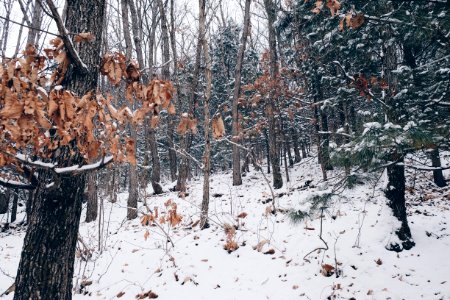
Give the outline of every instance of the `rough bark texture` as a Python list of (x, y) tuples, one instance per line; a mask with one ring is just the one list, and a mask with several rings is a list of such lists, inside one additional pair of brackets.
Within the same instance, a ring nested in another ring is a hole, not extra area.
[[(433, 170), (433, 174), (434, 182), (438, 187), (442, 187), (446, 186), (446, 182), (444, 177), (443, 174), (442, 169), (437, 169), (439, 170)], [(441, 162), (438, 148), (435, 148), (430, 152), (430, 156), (432, 164), (432, 167), (439, 168), (441, 168)]]
[[(160, 160), (158, 152), (156, 136), (155, 130), (149, 126), (147, 126), (146, 138), (146, 142), (147, 148), (150, 153), (152, 165), (151, 182), (152, 187), (155, 194), (160, 194), (163, 192), (162, 188), (160, 184), (160, 175), (161, 169), (160, 164)], [(151, 31), (149, 42), (149, 61), (150, 77), (153, 77), (153, 57), (154, 53), (153, 51), (155, 44), (155, 35), (158, 22), (156, 21), (158, 20), (157, 16), (158, 6), (156, 0), (152, 4), (152, 20), (150, 29)]]
[[(160, 12), (161, 20), (161, 25), (163, 57), (162, 77), (165, 81), (170, 79), (170, 50), (169, 38), (166, 13), (164, 8), (164, 4), (162, 0), (158, 0), (158, 4)], [(177, 159), (176, 152), (174, 149), (174, 127), (175, 129), (174, 119), (172, 115), (168, 114), (167, 119), (167, 142), (169, 157), (169, 163), (171, 178), (172, 181), (175, 181), (177, 177)]]
[(210, 118), (209, 103), (211, 96), (212, 81), (211, 74), (211, 61), (210, 61), (208, 45), (206, 37), (206, 11), (205, 4), (206, 0), (199, 0), (199, 36), (202, 46), (205, 64), (206, 89), (204, 97), (204, 131), (205, 147), (203, 157), (204, 168), (203, 197), (201, 207), (201, 211), (200, 228), (207, 228), (208, 226), (209, 195), (210, 189), (210, 170), (211, 172), (210, 159), (211, 146), (210, 137)]
[[(189, 104), (189, 115), (194, 116), (195, 105), (198, 82), (200, 72), (201, 54), (202, 47), (201, 42), (200, 35), (197, 42), (196, 51), (196, 55), (192, 81), (190, 87)], [(186, 193), (186, 184), (189, 174), (189, 169), (190, 165), (189, 160), (186, 156), (183, 156), (180, 163), (176, 189), (182, 193)], [(189, 153), (190, 148), (192, 143), (192, 135), (188, 132), (183, 138), (182, 144), (182, 148), (185, 153)]]
[(91, 222), (96, 220), (98, 212), (98, 202), (96, 178), (96, 173), (90, 173), (87, 177), (87, 199), (86, 218), (85, 222)]
[[(273, 183), (274, 188), (279, 190), (283, 185), (283, 181), (280, 169), (280, 160), (278, 155), (277, 136), (276, 128), (275, 109), (273, 95), (271, 92), (266, 104), (266, 113), (268, 120), (269, 155), (272, 167)], [(270, 76), (272, 80), (276, 78), (279, 75), (278, 60), (276, 48), (276, 33), (273, 25), (276, 20), (276, 8), (272, 0), (264, 0), (264, 4), (268, 19), (269, 42), (270, 62)]]
[[(239, 135), (238, 112), (238, 101), (240, 93), (241, 85), (241, 74), (244, 56), (247, 40), (249, 34), (250, 16), (250, 8), (251, 0), (246, 0), (245, 4), (244, 15), (244, 27), (242, 32), (235, 71), (235, 78), (234, 91), (232, 105), (232, 133), (233, 137), (237, 137)], [(242, 179), (240, 169), (240, 151), (237, 145), (233, 144), (232, 147), (233, 178), (233, 186), (242, 185)]]
[[(412, 238), (410, 229), (408, 225), (405, 202), (405, 177), (404, 158), (403, 154), (393, 149), (389, 157), (391, 162), (398, 162), (387, 166), (388, 181), (385, 193), (388, 200), (388, 204), (392, 209), (394, 216), (401, 222), (401, 226), (395, 231), (401, 243), (391, 243), (386, 249), (398, 252), (404, 250), (410, 250), (415, 244)], [(393, 71), (397, 69), (397, 58), (395, 44), (391, 44), (384, 47), (383, 65), (385, 69), (386, 78), (389, 88), (387, 92), (386, 102), (389, 106), (386, 112), (387, 117), (389, 121), (398, 124), (402, 115), (402, 104), (392, 96), (397, 86), (397, 79), (396, 75)], [(388, 28), (385, 33), (387, 37), (391, 36)]]
[(10, 221), (11, 223), (15, 221), (17, 216), (17, 210), (19, 194), (19, 190), (16, 189), (14, 192), (13, 202), (12, 205), (11, 210), (11, 214)]
[[(129, 167), (129, 183), (128, 188), (127, 211), (127, 219), (131, 220), (137, 217), (137, 209), (138, 187), (138, 180), (137, 169), (136, 165), (130, 164)], [(126, 48), (126, 57), (127, 61), (131, 61), (132, 51), (133, 49), (131, 36), (129, 19), (128, 12), (128, 0), (121, 0), (123, 28)], [(132, 125), (130, 125), (130, 132), (131, 137), (135, 142), (137, 137), (137, 133), (136, 128)], [(136, 142), (134, 148), (136, 154)], [(133, 104), (135, 103), (130, 103), (134, 110)]]
[[(40, 183), (33, 202), (28, 226), (15, 283), (16, 288), (14, 300), (45, 299), (61, 299), (66, 300), (72, 298), (72, 280), (74, 268), (75, 251), (82, 204), (83, 192), (85, 180), (83, 176), (62, 177), (59, 186), (51, 190), (46, 188), (47, 181), (53, 179), (51, 172), (43, 171), (39, 174)], [(101, 38), (98, 38), (95, 42), (77, 44), (79, 54), (84, 63), (88, 66), (89, 72), (84, 74), (74, 67), (69, 70), (63, 83), (67, 88), (79, 95), (83, 95), (88, 91), (96, 89), (99, 71)], [(101, 37), (105, 2), (104, 0), (72, 0), (68, 2), (66, 27), (69, 32), (92, 32), (96, 37)], [(82, 159), (76, 156), (69, 157), (69, 151), (63, 151), (57, 160), (61, 167), (80, 163)]]
[(128, 15), (128, 7), (127, 0), (121, 0), (121, 10), (123, 32), (125, 41), (125, 55), (128, 62), (131, 58), (132, 54), (132, 43), (130, 31), (130, 27)]
[(37, 44), (39, 40), (40, 32), (36, 29), (41, 27), (43, 16), (42, 7), (38, 0), (36, 0), (35, 2), (34, 0), (33, 16), (31, 22), (31, 27), (34, 27), (29, 29), (27, 40), (27, 44)]
[(10, 196), (10, 190), (6, 188), (4, 188), (3, 191), (0, 191), (0, 214), (6, 214), (8, 211)]

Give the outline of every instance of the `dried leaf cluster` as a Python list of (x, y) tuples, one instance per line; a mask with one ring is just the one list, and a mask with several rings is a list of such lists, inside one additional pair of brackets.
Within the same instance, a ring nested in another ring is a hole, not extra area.
[[(141, 222), (142, 226), (149, 226), (153, 225), (157, 222), (160, 224), (164, 224), (168, 223), (170, 226), (175, 227), (180, 224), (182, 220), (182, 216), (178, 214), (177, 209), (177, 204), (173, 200), (169, 199), (164, 204), (166, 211), (159, 213), (159, 209), (155, 206), (153, 211), (148, 212), (150, 213), (144, 214), (141, 218)], [(143, 238), (147, 239), (149, 235), (148, 231), (146, 231)]]
[(224, 245), (224, 249), (228, 251), (228, 253), (230, 253), (238, 249), (239, 247), (236, 241), (235, 240), (236, 233), (236, 229), (235, 227), (231, 225), (226, 223), (225, 225), (224, 223), (224, 229), (226, 236), (226, 244)]
[[(139, 82), (138, 66), (132, 62), (128, 70), (124, 66), (124, 62), (119, 54), (107, 54), (103, 60), (102, 71), (114, 85), (122, 79), (127, 83), (127, 97), (130, 101), (136, 99), (140, 101), (140, 108), (133, 110), (127, 106), (117, 109), (111, 96), (103, 96), (92, 91), (84, 95), (77, 95), (60, 85), (65, 77), (70, 62), (61, 39), (57, 38), (51, 41), (52, 47), (44, 49), (45, 56), (39, 54), (33, 46), (28, 46), (23, 53), (23, 57), (3, 60), (0, 65), (0, 166), (15, 165), (18, 170), (17, 154), (23, 154), (31, 160), (38, 160), (48, 162), (55, 162), (64, 150), (65, 159), (81, 156), (85, 162), (90, 162), (109, 154), (113, 155), (116, 161), (136, 164), (135, 151), (135, 142), (124, 134), (125, 125), (129, 123), (140, 124), (144, 121), (147, 114), (153, 114), (152, 125), (156, 127), (159, 110), (170, 108), (173, 86), (169, 81), (153, 80), (147, 87)], [(92, 39), (89, 34), (80, 36), (80, 41)]]
[(197, 132), (197, 127), (198, 121), (187, 113), (183, 113), (181, 116), (179, 125), (177, 127), (177, 133), (181, 135), (182, 135), (186, 134), (189, 130), (194, 136)]

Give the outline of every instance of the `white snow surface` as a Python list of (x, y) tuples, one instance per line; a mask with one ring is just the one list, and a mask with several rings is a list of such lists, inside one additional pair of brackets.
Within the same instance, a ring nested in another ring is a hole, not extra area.
[[(138, 219), (126, 221), (126, 192), (120, 193), (117, 202), (112, 205), (104, 195), (99, 196), (104, 202), (104, 217), (103, 252), (98, 251), (98, 221), (86, 224), (82, 215), (80, 235), (93, 254), (87, 262), (78, 257), (75, 264), (74, 288), (83, 280), (93, 281), (82, 292), (74, 294), (74, 300), (97, 299), (116, 299), (120, 292), (124, 293), (119, 299), (135, 299), (136, 295), (151, 290), (158, 295), (158, 299), (215, 299), (219, 300), (242, 299), (370, 299), (450, 299), (450, 261), (448, 257), (450, 249), (450, 200), (447, 189), (433, 191), (434, 199), (416, 200), (425, 193), (416, 182), (415, 194), (409, 195), (409, 222), (416, 245), (412, 250), (397, 253), (387, 251), (384, 246), (397, 239), (393, 231), (398, 224), (387, 205), (381, 189), (383, 181), (374, 188), (373, 182), (357, 185), (354, 189), (342, 191), (325, 212), (323, 223), (323, 237), (330, 250), (311, 253), (307, 262), (302, 258), (309, 252), (324, 245), (319, 238), (320, 220), (319, 215), (294, 225), (286, 213), (266, 214), (266, 208), (271, 203), (263, 204), (272, 194), (259, 173), (252, 172), (244, 177), (242, 186), (232, 187), (231, 173), (214, 175), (211, 179), (210, 228), (201, 231), (198, 227), (190, 228), (190, 222), (199, 220), (199, 208), (202, 197), (202, 177), (190, 182), (188, 194), (183, 200), (173, 192), (151, 197), (151, 187), (146, 191), (149, 208), (159, 207), (160, 212), (165, 210), (164, 202), (171, 199), (178, 204), (178, 211), (183, 217), (182, 225), (171, 229), (168, 224), (162, 225), (176, 245), (172, 248), (158, 227), (143, 227)], [(307, 158), (290, 170), (291, 182), (276, 190), (278, 207), (288, 209), (305, 205), (304, 201), (324, 187), (321, 183), (321, 172), (314, 158)], [(20, 230), (0, 233), (0, 294), (12, 284), (20, 258), (21, 249), (25, 232)], [(222, 227), (224, 223), (239, 225), (235, 236), (240, 248), (230, 254), (224, 248), (226, 236)], [(321, 274), (321, 264), (337, 265), (341, 275), (326, 277)], [(260, 253), (252, 248), (265, 238), (270, 241)], [(243, 211), (248, 214), (243, 220), (235, 218)], [(306, 180), (313, 180), (309, 187), (303, 188)], [(262, 254), (270, 249), (276, 250), (274, 254)], [(330, 191), (333, 186), (331, 181), (326, 190), (319, 193)], [(144, 234), (148, 228), (150, 235), (145, 241)], [(11, 294), (1, 299), (13, 299)], [(140, 201), (140, 212), (145, 211)], [(0, 214), (0, 223), (5, 221)], [(141, 192), (140, 200), (146, 196)]]

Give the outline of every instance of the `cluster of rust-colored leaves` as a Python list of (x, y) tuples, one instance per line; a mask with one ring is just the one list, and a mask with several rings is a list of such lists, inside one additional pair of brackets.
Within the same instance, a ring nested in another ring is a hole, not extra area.
[[(177, 204), (173, 200), (169, 199), (164, 204), (165, 208), (165, 212), (160, 213), (158, 208), (159, 207), (155, 206), (153, 211), (150, 211), (142, 216), (140, 221), (141, 221), (142, 226), (153, 226), (156, 222), (160, 224), (168, 224), (173, 227), (174, 227), (181, 223), (182, 219), (182, 216), (178, 214), (177, 209)], [(144, 233), (144, 237), (146, 241), (150, 234), (148, 230)]]
[[(246, 119), (255, 123), (255, 125), (246, 129), (242, 130), (243, 136), (250, 136), (252, 135), (259, 136), (261, 131), (266, 125), (266, 118), (261, 118), (258, 109), (263, 109), (266, 115), (283, 113), (287, 107), (293, 111), (301, 106), (298, 102), (298, 106), (287, 105), (288, 101), (290, 103), (293, 96), (297, 91), (290, 88), (288, 83), (291, 78), (297, 76), (292, 70), (285, 68), (281, 68), (274, 78), (270, 73), (270, 56), (267, 50), (261, 56), (260, 62), (263, 72), (253, 83), (243, 86), (243, 91), (247, 93), (239, 99), (239, 106), (243, 108), (248, 108), (250, 119)], [(242, 117), (244, 127), (248, 123)], [(270, 101), (274, 105), (267, 105)]]
[[(355, 13), (354, 10), (346, 13), (344, 17), (340, 18), (339, 26), (339, 30), (342, 31), (346, 28), (356, 29), (362, 26), (365, 20), (364, 14), (360, 13)], [(312, 11), (315, 14), (319, 14), (323, 11), (324, 5), (328, 8), (330, 12), (332, 17), (339, 15), (339, 11), (341, 8), (341, 3), (336, 0), (325, 0), (327, 1), (320, 0), (316, 0), (314, 5), (315, 5)]]
[(77, 95), (61, 86), (70, 64), (70, 59), (60, 38), (51, 41), (51, 47), (44, 50), (45, 55), (40, 55), (33, 46), (29, 45), (23, 53), (23, 57), (5, 60), (0, 63), (0, 167), (15, 163), (15, 154), (21, 153), (37, 159), (52, 162), (54, 150), (61, 147), (69, 149), (71, 155), (81, 154), (88, 163), (109, 154), (114, 156), (115, 161), (136, 163), (135, 152), (135, 141), (122, 134), (126, 124), (140, 125), (148, 114), (152, 114), (151, 125), (156, 127), (159, 109), (166, 109), (174, 113), (173, 106), (170, 102), (174, 88), (169, 81), (154, 80), (148, 85), (144, 85), (139, 82), (140, 74), (137, 64), (132, 61), (127, 67), (125, 57), (120, 53), (106, 54), (101, 65), (101, 73), (107, 76), (110, 82), (115, 85), (122, 81), (126, 82), (126, 97), (131, 104), (135, 100), (139, 102), (139, 108), (134, 110), (125, 105), (119, 109), (114, 106), (114, 98), (109, 95), (105, 96), (93, 90), (84, 95)]

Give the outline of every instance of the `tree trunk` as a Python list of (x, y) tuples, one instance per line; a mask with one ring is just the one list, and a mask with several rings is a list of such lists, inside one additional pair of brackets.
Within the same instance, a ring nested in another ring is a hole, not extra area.
[(123, 31), (124, 35), (125, 45), (125, 54), (127, 62), (127, 64), (130, 60), (132, 56), (132, 43), (130, 31), (130, 26), (128, 16), (128, 9), (127, 0), (121, 0), (121, 15)]
[(388, 250), (399, 252), (404, 249), (407, 250), (411, 249), (415, 244), (411, 237), (411, 232), (408, 225), (405, 201), (405, 174), (404, 172), (403, 159), (397, 164), (387, 167), (388, 181), (388, 186), (385, 192), (386, 196), (388, 199), (388, 204), (391, 208), (395, 217), (401, 221), (401, 227), (395, 231), (401, 241), (402, 245), (395, 243), (388, 245)]
[[(161, 176), (160, 177), (161, 171), (160, 160), (158, 152), (157, 142), (155, 130), (151, 126), (147, 126), (146, 139), (146, 146), (150, 153), (152, 165), (151, 178), (151, 183), (153, 190), (155, 194), (160, 194), (163, 192), (162, 188), (160, 184)], [(152, 15), (151, 30), (149, 42), (149, 60), (150, 78), (153, 78), (154, 72), (153, 65), (154, 61), (153, 61), (155, 41), (155, 35), (158, 22), (157, 14), (158, 10), (158, 4), (155, 0), (152, 4)]]
[[(85, 180), (83, 175), (65, 177), (61, 177), (59, 187), (52, 189), (46, 188), (47, 180), (52, 180), (53, 173), (47, 171), (40, 171), (39, 177), (40, 182), (33, 203), (28, 226), (15, 283), (15, 300), (43, 299), (54, 299), (67, 300), (72, 298), (72, 280), (74, 269), (75, 252), (82, 205), (83, 192)], [(97, 89), (97, 81), (99, 72), (102, 29), (105, 6), (105, 0), (72, 0), (68, 2), (66, 27), (69, 32), (92, 32), (98, 39), (88, 43), (81, 43), (76, 45), (79, 55), (91, 72), (85, 73), (79, 72), (78, 68), (70, 68), (63, 83), (68, 89), (79, 95), (84, 95), (89, 91)], [(70, 156), (70, 149), (64, 149), (57, 160), (60, 166), (79, 164), (83, 161), (78, 155)]]
[(307, 157), (307, 154), (305, 142), (306, 141), (302, 140), (301, 145), (302, 157), (305, 158)]
[[(280, 169), (280, 160), (278, 154), (276, 126), (274, 98), (274, 93), (271, 91), (266, 104), (266, 113), (268, 120), (269, 155), (272, 167), (273, 183), (274, 188), (279, 190), (283, 185), (283, 181)], [(270, 74), (271, 80), (275, 80), (279, 75), (276, 41), (276, 33), (273, 25), (276, 20), (276, 8), (272, 0), (264, 0), (264, 4), (268, 19), (269, 42), (270, 62)]]
[[(415, 244), (412, 238), (407, 219), (405, 200), (405, 177), (404, 158), (403, 153), (399, 153), (396, 149), (390, 155), (389, 160), (394, 163), (387, 167), (388, 182), (385, 194), (388, 200), (388, 204), (391, 208), (395, 217), (401, 222), (401, 227), (395, 231), (402, 244), (394, 242), (387, 246), (387, 249), (398, 252), (411, 249)], [(389, 106), (386, 112), (387, 117), (390, 122), (397, 124), (403, 112), (403, 105), (394, 97), (397, 86), (397, 76), (393, 71), (397, 69), (397, 58), (395, 44), (384, 45), (383, 65), (385, 69), (386, 79), (389, 88), (386, 92), (387, 95), (385, 101)], [(390, 38), (392, 36), (388, 28), (386, 32), (386, 37)]]
[(204, 133), (205, 145), (203, 157), (204, 168), (203, 196), (201, 207), (201, 211), (200, 228), (203, 229), (209, 227), (208, 222), (209, 199), (210, 185), (210, 154), (211, 150), (210, 135), (210, 118), (209, 103), (211, 96), (212, 81), (211, 74), (211, 63), (209, 55), (208, 43), (206, 37), (206, 0), (199, 0), (199, 36), (202, 46), (205, 65), (206, 89), (204, 97)]
[[(200, 35), (197, 42), (196, 55), (194, 69), (191, 83), (190, 87), (189, 104), (189, 115), (194, 118), (195, 112), (195, 106), (197, 99), (196, 95), (197, 91), (198, 84), (200, 72), (201, 56), (202, 47), (201, 40)], [(176, 189), (182, 193), (186, 193), (186, 183), (190, 172), (189, 165), (190, 167), (189, 159), (183, 155), (179, 168), (179, 174)], [(186, 132), (188, 133), (183, 137), (183, 149), (185, 153), (189, 153), (192, 141), (192, 136), (190, 132)]]
[(31, 210), (34, 197), (35, 191), (33, 190), (29, 190), (28, 193), (26, 203), (26, 209), (27, 223), (30, 218), (31, 214)]
[(129, 195), (127, 201), (127, 218), (128, 220), (135, 219), (137, 216), (137, 212), (138, 190), (138, 186), (137, 169), (136, 165), (134, 165), (130, 164), (130, 172), (129, 191)]
[[(438, 187), (442, 187), (446, 186), (446, 182), (444, 177), (443, 174), (442, 169), (436, 169), (438, 170), (433, 170), (433, 174), (434, 182)], [(432, 167), (439, 168), (441, 168), (441, 162), (439, 153), (439, 149), (436, 147), (430, 152), (430, 156), (432, 164)]]
[(33, 14), (31, 22), (31, 27), (28, 32), (27, 43), (28, 44), (38, 45), (39, 37), (40, 32), (36, 29), (42, 28), (41, 27), (43, 16), (42, 7), (40, 2), (41, 1), (38, 0), (34, 1)]
[[(158, 0), (158, 4), (160, 13), (161, 21), (162, 45), (163, 52), (162, 71), (162, 79), (166, 80), (170, 80), (170, 50), (169, 39), (166, 14), (165, 12), (163, 0)], [(167, 142), (169, 157), (169, 165), (171, 177), (171, 181), (175, 181), (177, 176), (177, 161), (176, 152), (174, 149), (174, 122), (172, 114), (167, 114)]]
[(294, 162), (297, 163), (301, 161), (300, 151), (299, 148), (298, 133), (296, 129), (295, 129), (293, 125), (291, 128), (291, 133), (293, 144), (295, 158), (294, 156)]
[[(137, 217), (137, 209), (138, 187), (138, 180), (137, 169), (136, 165), (129, 164), (129, 183), (128, 188), (127, 211), (127, 219), (129, 220), (133, 219)], [(123, 28), (126, 48), (126, 59), (128, 63), (131, 59), (133, 49), (131, 36), (130, 27), (128, 16), (128, 1), (132, 0), (121, 0)], [(133, 124), (131, 124), (130, 127), (131, 138), (135, 141), (134, 148), (136, 154), (137, 131)], [(132, 108), (134, 109), (134, 103), (131, 103)]]
[(0, 214), (5, 214), (8, 212), (10, 197), (10, 192), (9, 188), (3, 188), (3, 192), (0, 191)]
[(96, 173), (91, 173), (87, 175), (87, 200), (86, 217), (85, 221), (88, 223), (96, 220), (98, 212), (98, 203), (97, 186), (96, 177), (97, 179)]
[(11, 223), (15, 221), (17, 216), (17, 209), (18, 205), (19, 191), (17, 188), (15, 191), (14, 189), (14, 194), (12, 206), (11, 210), (11, 214), (10, 221)]
[(267, 166), (267, 173), (269, 174), (271, 173), (270, 164), (271, 160), (270, 159), (270, 147), (268, 134), (267, 130), (264, 130), (265, 142), (266, 148)]
[(9, 0), (5, 0), (7, 1), (4, 1), (4, 6), (6, 13), (5, 19), (3, 25), (3, 30), (2, 35), (0, 39), (0, 44), (1, 56), (5, 58), (5, 52), (7, 45), (8, 41), (9, 29), (10, 22), (9, 21), (12, 9), (12, 7), (13, 1)]
[[(234, 90), (232, 104), (232, 135), (236, 142), (239, 142), (238, 135), (239, 137), (238, 110), (238, 101), (240, 93), (241, 83), (242, 78), (241, 74), (243, 62), (247, 39), (248, 34), (249, 36), (250, 14), (250, 8), (251, 0), (245, 0), (244, 19), (244, 27), (242, 32), (235, 71), (235, 77)], [(240, 150), (237, 145), (233, 144), (232, 147), (233, 180), (233, 185), (237, 186), (242, 184), (242, 180), (240, 166)]]

